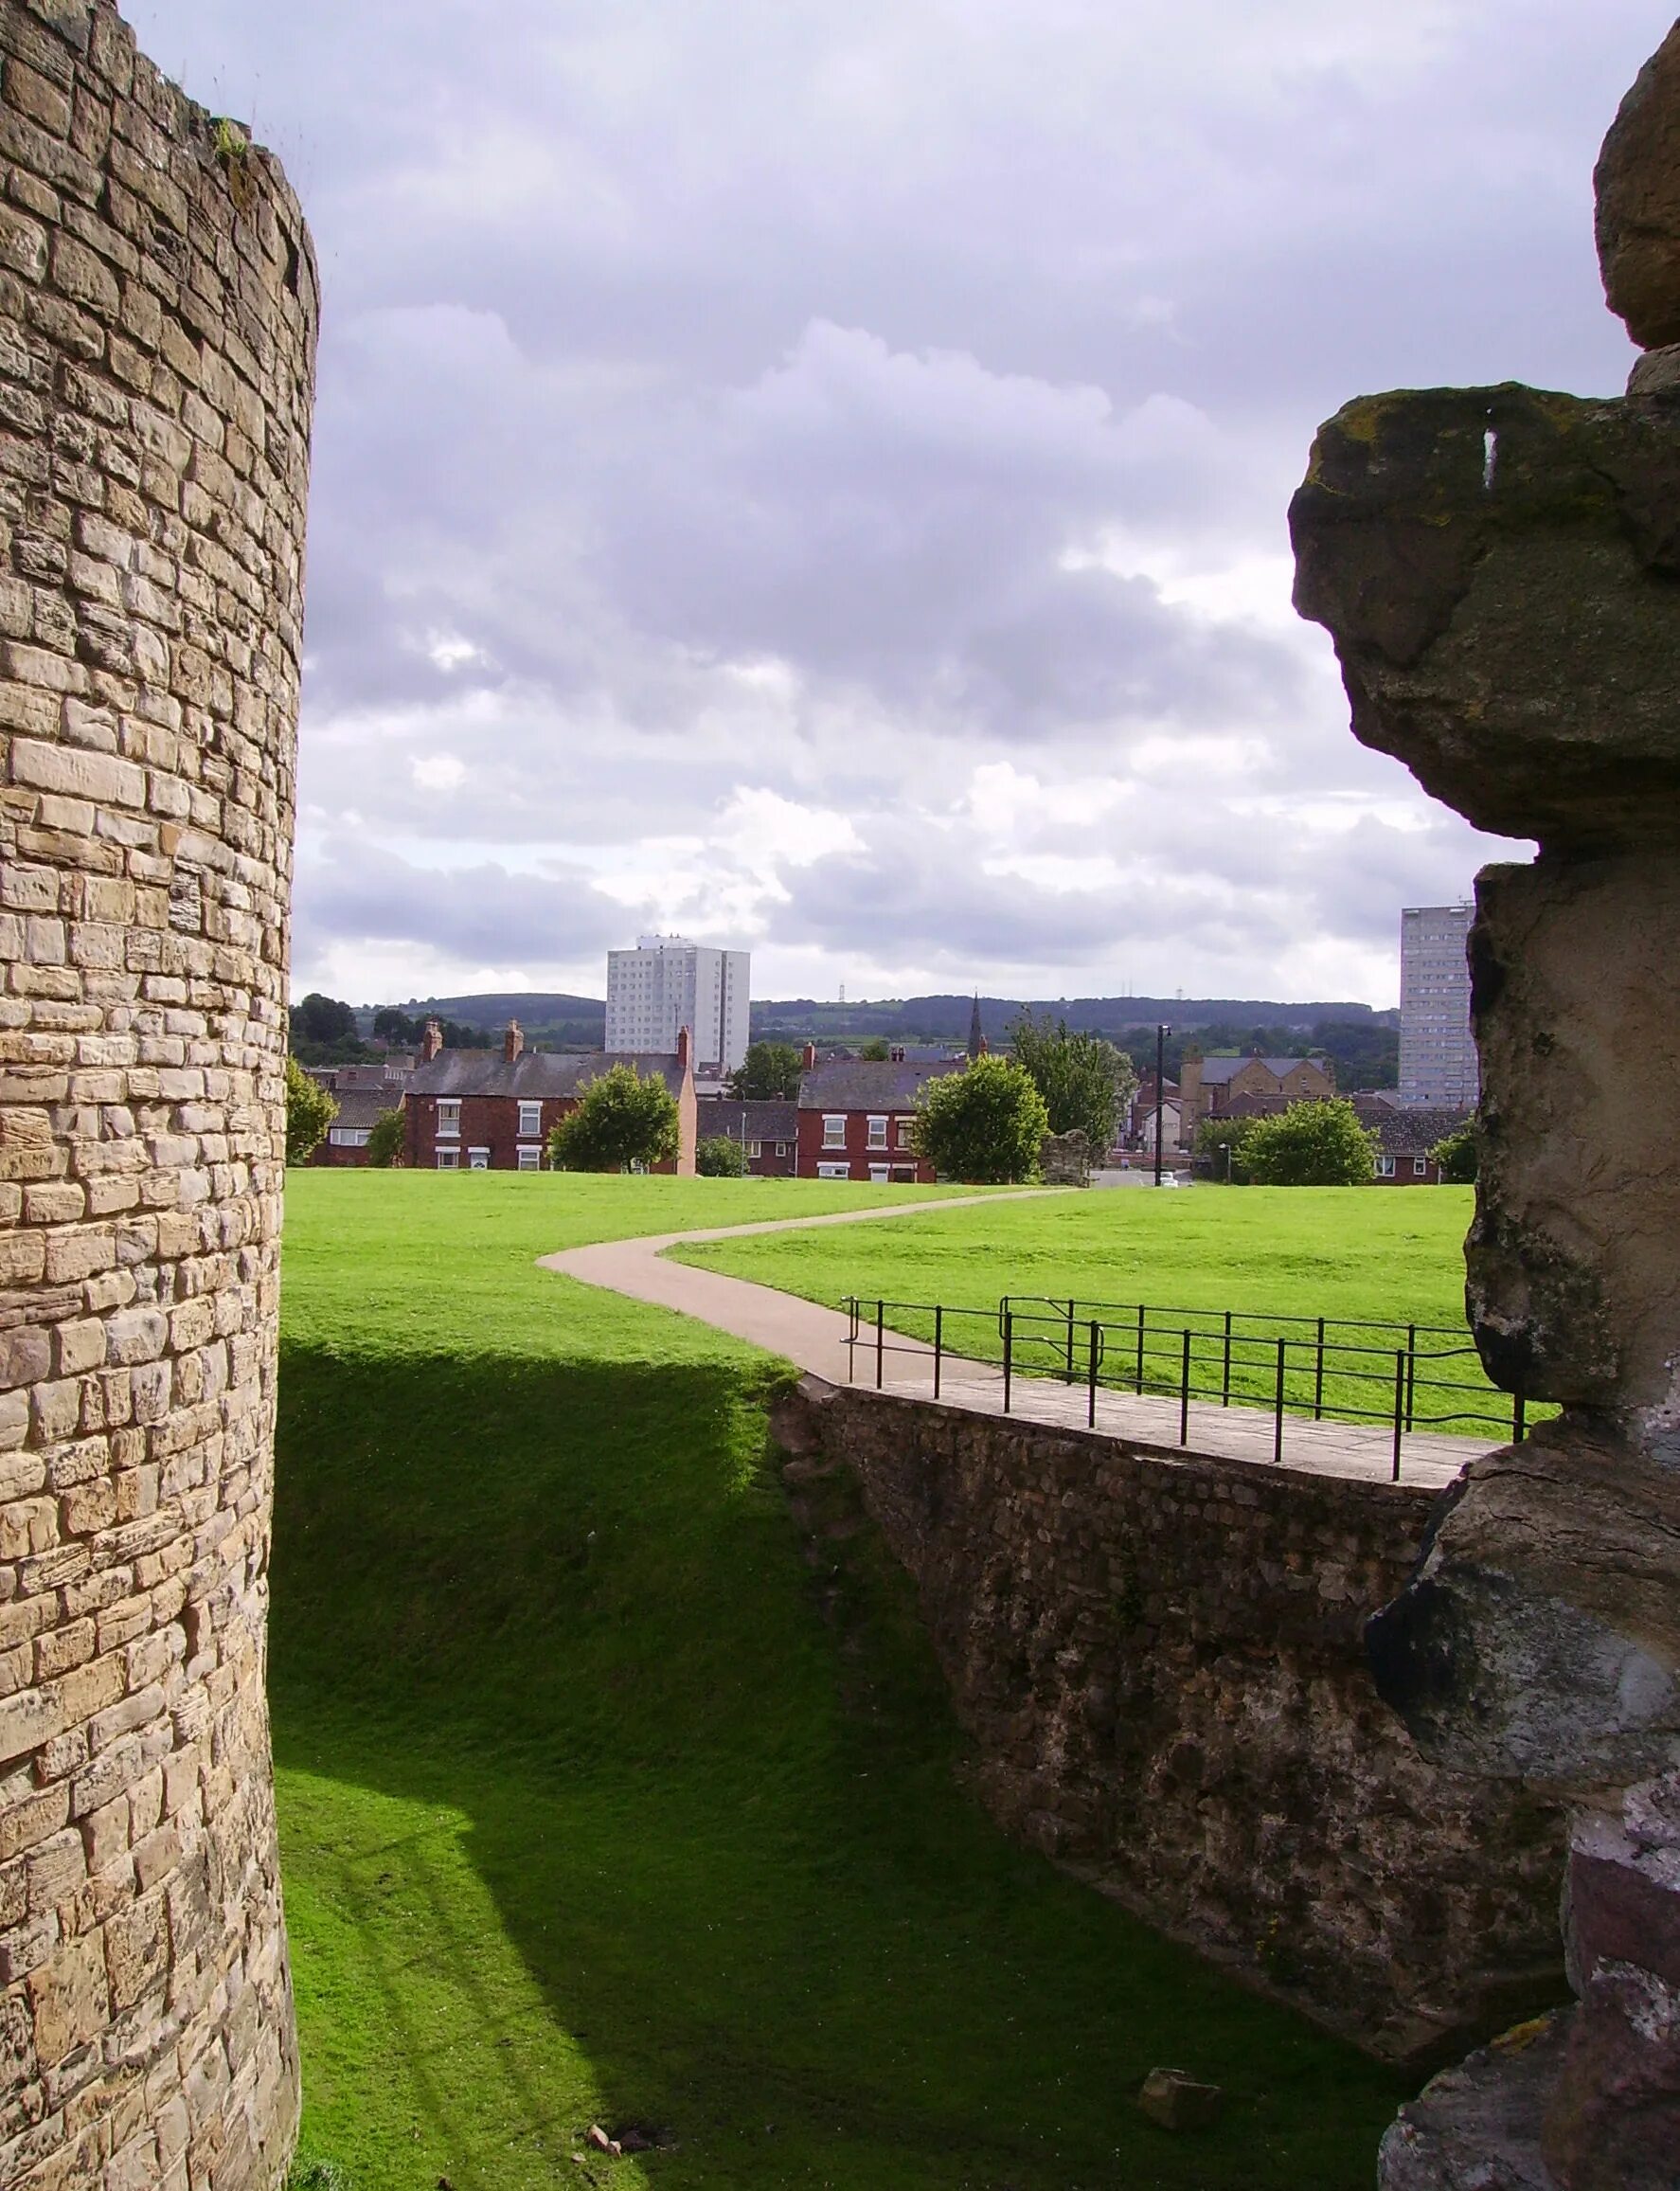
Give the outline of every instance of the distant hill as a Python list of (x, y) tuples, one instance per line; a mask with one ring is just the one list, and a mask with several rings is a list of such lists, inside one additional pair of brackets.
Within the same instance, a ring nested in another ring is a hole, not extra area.
[[(1305, 1037), (1323, 1023), (1363, 1022), (1373, 1029), (1397, 1025), (1398, 1014), (1350, 1000), (1297, 1001), (1119, 997), (1032, 1000), (1030, 1008), (1066, 1020), (1071, 1029), (1128, 1038), (1165, 1022), (1180, 1035), (1206, 1028), (1283, 1030)], [(882, 1036), (912, 1041), (962, 1043), (969, 1033), (973, 996), (935, 995), (900, 999), (840, 1004), (813, 999), (754, 1000), (750, 1027), (754, 1038), (843, 1044)], [(410, 1015), (428, 1014), (497, 1032), (515, 1016), (531, 1042), (545, 1041), (556, 1047), (599, 1048), (604, 1041), (604, 1001), (566, 993), (521, 992), (408, 998), (400, 1007)], [(1026, 1000), (983, 996), (979, 1001), (986, 1033), (995, 1041), (1027, 1004)], [(371, 1026), (373, 1006), (357, 1012), (365, 1032)]]

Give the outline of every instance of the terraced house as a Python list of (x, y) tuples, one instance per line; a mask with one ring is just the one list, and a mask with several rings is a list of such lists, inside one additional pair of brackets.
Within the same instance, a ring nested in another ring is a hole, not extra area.
[(933, 1182), (935, 1170), (916, 1156), (910, 1140), (920, 1090), (930, 1081), (965, 1067), (966, 1058), (911, 1061), (899, 1050), (887, 1061), (841, 1059), (817, 1066), (813, 1050), (808, 1046), (797, 1103), (797, 1176), (881, 1183)]
[(543, 1169), (547, 1134), (576, 1108), (591, 1082), (617, 1065), (629, 1065), (644, 1077), (658, 1075), (676, 1099), (679, 1116), (679, 1154), (653, 1169), (690, 1177), (695, 1172), (696, 1104), (688, 1032), (680, 1029), (674, 1053), (560, 1054), (526, 1051), (518, 1021), (509, 1021), (501, 1052), (443, 1049), (437, 1022), (428, 1023), (418, 1067), (408, 1081), (404, 1102), (406, 1163), (413, 1168), (446, 1171), (500, 1169), (534, 1172)]

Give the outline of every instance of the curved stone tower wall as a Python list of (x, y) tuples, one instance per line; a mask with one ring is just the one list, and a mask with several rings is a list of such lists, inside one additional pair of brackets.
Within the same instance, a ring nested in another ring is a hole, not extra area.
[(277, 1863), (264, 1671), (283, 1136), (284, 1015), (307, 462), (317, 296), (307, 231), (277, 165), (160, 79), (105, 0), (0, 0), (0, 2184), (243, 2190), (282, 2175), (296, 2127), (297, 2067)]

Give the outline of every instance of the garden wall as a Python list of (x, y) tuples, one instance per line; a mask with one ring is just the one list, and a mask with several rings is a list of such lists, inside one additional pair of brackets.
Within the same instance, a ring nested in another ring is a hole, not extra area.
[(1561, 1996), (1556, 1909), (1564, 1846), (1560, 1815), (1519, 1792), (1430, 1766), (1373, 1692), (1360, 1640), (1365, 1617), (1393, 1597), (1417, 1555), (1432, 1499), (1427, 1491), (1166, 1453), (1102, 1435), (1059, 1430), (806, 1378), (773, 1418), (791, 1493), (818, 1561), (841, 1559), (858, 1498), (912, 1579), (961, 1722), (977, 1746), (976, 1787), (999, 1823), (1143, 1915), (1384, 2057), (1424, 2062)]
[(264, 1671), (283, 1149), (283, 1060), (304, 518), (316, 314), (313, 262), (297, 206), (274, 161), (189, 103), (145, 61), (106, 0), (0, 0), (0, 2182), (22, 2191), (254, 2191), (284, 2175), (297, 2118), (297, 2064), (277, 1873)]

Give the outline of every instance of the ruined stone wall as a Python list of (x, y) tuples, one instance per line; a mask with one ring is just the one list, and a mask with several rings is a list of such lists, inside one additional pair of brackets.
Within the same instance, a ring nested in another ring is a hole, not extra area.
[(283, 1133), (282, 1070), (304, 512), (316, 306), (313, 265), (298, 208), (275, 163), (163, 81), (105, 0), (0, 0), (0, 2182), (9, 2186), (268, 2186), (283, 2172), (296, 2125), (297, 2074), (275, 1840), (263, 1668)]
[(791, 1489), (813, 1541), (831, 1558), (846, 1538), (852, 1488), (911, 1577), (962, 1722), (978, 1746), (978, 1791), (1002, 1823), (1173, 1932), (1390, 2059), (1424, 2059), (1560, 1996), (1555, 1889), (1564, 1843), (1558, 1813), (1510, 1791), (1431, 1765), (1373, 1693), (1360, 1641), (1363, 1620), (1395, 1592), (1416, 1555), (1432, 1498), (1427, 1491), (1161, 1453), (1099, 1435), (1052, 1429), (808, 1380), (776, 1416)]

